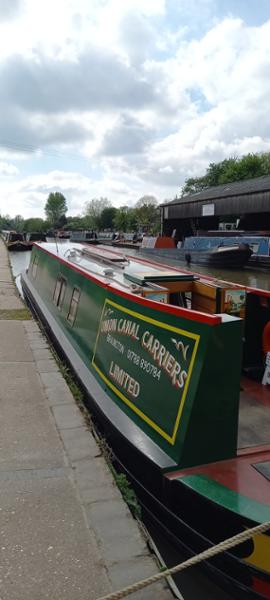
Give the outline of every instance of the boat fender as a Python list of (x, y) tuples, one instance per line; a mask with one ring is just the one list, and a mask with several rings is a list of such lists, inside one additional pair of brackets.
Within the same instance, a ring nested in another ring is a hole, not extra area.
[(185, 259), (188, 264), (189, 264), (191, 260), (191, 256), (190, 253), (186, 253), (185, 255)]
[(270, 321), (268, 321), (265, 326), (263, 330), (262, 341), (263, 351), (266, 355), (269, 351), (270, 353)]

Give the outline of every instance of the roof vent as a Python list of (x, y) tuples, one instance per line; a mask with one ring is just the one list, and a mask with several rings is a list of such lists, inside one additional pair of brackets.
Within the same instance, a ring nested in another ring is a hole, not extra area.
[(103, 274), (106, 276), (113, 276), (114, 274), (114, 272), (112, 268), (108, 267), (103, 269)]

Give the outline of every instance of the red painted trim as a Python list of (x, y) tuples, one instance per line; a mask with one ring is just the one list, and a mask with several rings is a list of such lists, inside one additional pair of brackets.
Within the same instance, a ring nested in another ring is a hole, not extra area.
[(250, 455), (251, 457), (257, 454), (264, 453), (262, 454), (269, 453), (270, 456), (270, 444), (266, 444), (264, 445), (252, 447), (248, 447), (242, 448), (237, 450), (237, 456), (241, 457), (242, 456), (248, 456)]
[(54, 254), (48, 250), (36, 244), (38, 248), (51, 256), (56, 260), (82, 275), (86, 278), (96, 283), (105, 289), (114, 293), (114, 294), (130, 300), (137, 304), (158, 310), (165, 313), (183, 317), (189, 320), (201, 322), (212, 326), (220, 324), (222, 321), (221, 317), (214, 315), (210, 315), (197, 311), (192, 311), (189, 309), (179, 307), (175, 307), (140, 297), (134, 294), (126, 292), (115, 287), (110, 283), (105, 283), (101, 277), (91, 275), (86, 271), (71, 263), (61, 257)]
[(110, 284), (108, 284), (108, 289), (112, 288), (114, 294), (118, 295), (144, 306), (160, 310), (165, 313), (172, 314), (178, 316), (182, 316), (189, 320), (196, 321), (204, 323), (211, 325), (216, 325), (221, 323), (221, 318), (217, 316), (208, 315), (204, 313), (197, 311), (192, 311), (189, 309), (178, 307), (161, 303), (135, 295), (125, 292), (114, 287)]
[(230, 459), (205, 465), (201, 465), (197, 467), (193, 467), (166, 474), (166, 478), (170, 480), (178, 479), (190, 475), (203, 475), (237, 493), (245, 496), (259, 502), (270, 505), (269, 486), (269, 481), (252, 466), (258, 462), (270, 461), (270, 453), (266, 451), (257, 454), (245, 455)]
[(265, 580), (265, 579), (253, 576), (252, 575), (253, 584), (253, 588), (255, 592), (265, 598), (270, 598), (270, 582)]
[(258, 288), (246, 287), (247, 292), (250, 292), (257, 295), (270, 298), (270, 293), (269, 291)]

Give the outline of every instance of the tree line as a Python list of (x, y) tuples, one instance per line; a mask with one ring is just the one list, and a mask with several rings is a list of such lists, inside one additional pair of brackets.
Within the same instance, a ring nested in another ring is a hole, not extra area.
[[(24, 219), (20, 214), (12, 218), (8, 215), (0, 215), (0, 229), (13, 229), (28, 232), (32, 231), (41, 232), (46, 232), (51, 229), (82, 230), (92, 229), (96, 231), (111, 230), (125, 232), (141, 230), (156, 234), (160, 229), (160, 210), (156, 198), (150, 195), (146, 195), (139, 199), (133, 208), (123, 204), (120, 208), (115, 208), (107, 198), (95, 198), (87, 202), (82, 215), (74, 216), (67, 216), (68, 208), (66, 198), (59, 192), (49, 193), (45, 208), (46, 219), (38, 218)], [(263, 176), (270, 175), (270, 153), (262, 153), (256, 154), (250, 153), (241, 157), (231, 157), (220, 162), (209, 164), (204, 176), (187, 178), (183, 187), (176, 198), (183, 198), (191, 194), (198, 193), (208, 188), (219, 185)]]
[(49, 195), (44, 208), (46, 219), (38, 218), (33, 218), (25, 219), (20, 215), (16, 215), (13, 219), (8, 215), (0, 215), (0, 230), (13, 229), (19, 232), (45, 232), (58, 230), (60, 229), (69, 231), (76, 230), (93, 230), (97, 231), (110, 230), (125, 232), (140, 231), (146, 231), (152, 233), (158, 233), (160, 228), (160, 212), (156, 198), (150, 195), (146, 195), (139, 199), (134, 207), (130, 207), (125, 205), (118, 208), (114, 207), (108, 199), (103, 197), (99, 198), (95, 198), (86, 203), (84, 210), (82, 215), (74, 216), (67, 216), (68, 208), (66, 199), (62, 193), (59, 192), (49, 193)]
[(253, 178), (257, 177), (270, 175), (270, 153), (250, 153), (241, 157), (231, 157), (220, 162), (216, 163), (210, 163), (204, 176), (198, 177), (191, 177), (186, 180), (184, 186), (179, 194), (179, 198), (196, 193), (198, 193), (208, 188), (224, 184)]

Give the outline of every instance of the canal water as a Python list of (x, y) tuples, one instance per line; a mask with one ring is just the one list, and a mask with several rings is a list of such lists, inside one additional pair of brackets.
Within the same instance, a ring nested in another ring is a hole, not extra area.
[[(211, 582), (197, 567), (193, 568), (175, 576), (174, 580), (179, 592), (179, 598), (183, 598), (183, 600), (231, 600), (232, 596), (226, 593)], [(269, 290), (269, 273), (262, 271), (258, 272), (251, 270), (245, 269), (237, 271), (231, 270), (210, 269), (205, 267), (194, 266), (194, 269), (189, 270), (213, 276), (225, 280), (240, 283), (250, 286)], [(152, 537), (159, 552), (167, 566), (171, 567), (181, 562), (181, 558), (179, 554), (151, 523), (146, 521), (145, 524)], [(10, 257), (12, 269), (18, 288), (21, 294), (20, 277), (21, 272), (25, 270), (29, 263), (31, 252), (10, 252)], [(172, 266), (184, 269), (188, 269), (187, 265), (178, 261), (160, 258), (156, 262), (170, 264)], [(129, 250), (125, 253), (137, 255), (137, 251), (131, 251)]]

